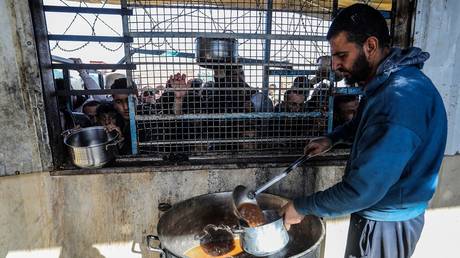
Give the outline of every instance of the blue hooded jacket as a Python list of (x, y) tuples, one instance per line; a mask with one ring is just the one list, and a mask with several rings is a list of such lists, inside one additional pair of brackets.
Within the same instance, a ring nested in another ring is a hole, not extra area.
[(436, 188), (439, 169), (444, 155), (447, 135), (447, 120), (445, 108), (440, 95), (430, 79), (420, 71), (429, 54), (417, 48), (403, 49), (392, 49), (389, 55), (379, 66), (375, 77), (364, 88), (364, 95), (357, 115), (352, 121), (338, 128), (328, 136), (334, 144), (341, 141), (353, 140), (353, 144), (343, 181), (326, 190), (318, 192), (310, 196), (294, 199), (294, 205), (297, 211), (303, 214), (311, 214), (322, 217), (328, 217), (356, 213), (367, 219), (382, 221), (400, 221), (413, 218), (424, 212)]

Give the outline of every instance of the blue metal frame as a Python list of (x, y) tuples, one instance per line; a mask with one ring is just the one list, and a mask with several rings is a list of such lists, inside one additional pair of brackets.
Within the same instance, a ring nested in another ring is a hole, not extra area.
[(171, 38), (194, 38), (201, 37), (224, 38), (229, 38), (252, 39), (268, 39), (275, 40), (279, 39), (288, 40), (313, 41), (327, 41), (326, 36), (302, 35), (295, 35), (273, 34), (268, 35), (264, 34), (238, 33), (228, 33), (206, 32), (169, 32), (153, 31), (151, 32), (132, 32), (128, 35), (135, 38), (157, 38), (155, 37), (164, 38), (162, 37)]
[(134, 155), (138, 153), (137, 142), (136, 122), (136, 113), (135, 115), (136, 106), (135, 108), (136, 99), (134, 95), (129, 95), (128, 101), (129, 105), (129, 113), (131, 141), (132, 153)]
[(52, 34), (48, 34), (48, 40), (53, 41), (75, 41), (96, 42), (112, 42), (129, 43), (133, 42), (133, 38), (131, 37), (123, 36), (125, 37), (107, 36), (97, 36), (75, 35), (64, 35)]
[[(264, 50), (264, 54), (263, 81), (262, 87), (263, 85), (262, 92), (263, 96), (267, 97), (268, 96), (269, 86), (269, 69), (271, 45), (271, 39), (267, 38), (265, 40)], [(269, 0), (267, 1), (266, 22), (265, 35), (271, 35), (272, 31), (273, 0)]]
[[(134, 155), (138, 154), (137, 140), (136, 121), (136, 96), (130, 94), (128, 100), (129, 109), (131, 144), (132, 154)], [(132, 64), (131, 59), (132, 54), (130, 51), (130, 42), (124, 42), (124, 50), (126, 59), (125, 60), (127, 65)], [(129, 31), (128, 16), (122, 14), (122, 23), (123, 33), (124, 37), (127, 37)], [(135, 87), (132, 84), (132, 74), (131, 70), (126, 70), (128, 88)], [(122, 9), (127, 9), (127, 0), (121, 0), (120, 4)]]
[(51, 69), (72, 69), (76, 70), (81, 69), (91, 69), (95, 70), (100, 69), (124, 69), (131, 70), (136, 68), (136, 64), (86, 64), (66, 63), (55, 63), (51, 64)]
[(282, 76), (301, 76), (306, 75), (304, 76), (310, 75), (314, 75), (316, 71), (314, 70), (269, 70), (268, 73), (269, 75)]
[(276, 113), (268, 112), (255, 112), (253, 113), (229, 113), (207, 114), (194, 114), (172, 115), (137, 115), (136, 118), (137, 121), (149, 121), (157, 119), (166, 120), (177, 120), (181, 119), (185, 120), (212, 119), (259, 119), (282, 118), (305, 118), (309, 117), (314, 118), (318, 118), (324, 115), (320, 112), (295, 112), (297, 113), (289, 112), (280, 112)]
[(63, 6), (44, 5), (43, 10), (47, 12), (55, 12), (76, 13), (82, 13), (97, 14), (118, 15), (132, 15), (133, 11), (129, 9), (104, 8), (80, 7), (67, 6)]

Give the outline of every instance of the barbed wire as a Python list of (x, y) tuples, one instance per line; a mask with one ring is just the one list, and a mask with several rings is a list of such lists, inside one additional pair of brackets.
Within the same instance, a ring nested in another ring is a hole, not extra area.
[[(104, 21), (104, 20), (99, 17), (99, 14), (92, 14), (96, 17), (93, 22), (89, 22), (84, 16), (79, 13), (76, 13), (71, 21), (62, 34), (65, 35), (74, 24), (78, 15), (90, 26), (91, 30), (91, 35), (96, 37), (96, 32), (95, 28), (98, 21), (102, 22), (106, 26), (118, 36), (121, 36), (121, 34), (111, 26)], [(51, 52), (57, 48), (64, 52), (75, 52), (81, 50), (87, 46), (92, 42), (88, 41), (79, 46), (71, 49), (65, 48), (60, 45), (60, 41), (56, 41), (55, 45), (51, 48)], [(123, 46), (122, 42), (117, 48), (111, 48), (107, 46), (101, 42), (97, 42), (100, 46), (108, 51), (114, 52), (118, 51)], [(79, 7), (82, 7), (82, 3), (88, 8), (88, 4), (84, 0), (80, 0)], [(101, 8), (104, 8), (108, 1), (109, 0), (100, 1), (102, 5)], [(58, 0), (66, 6), (71, 6), (63, 0)]]

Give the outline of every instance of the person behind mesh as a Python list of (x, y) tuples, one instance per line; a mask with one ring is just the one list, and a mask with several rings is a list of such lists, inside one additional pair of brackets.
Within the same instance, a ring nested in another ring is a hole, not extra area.
[[(172, 161), (187, 160), (190, 148), (184, 141), (193, 136), (194, 124), (187, 120), (177, 117), (176, 119), (172, 119), (141, 121), (137, 121), (138, 133), (140, 142), (171, 142), (171, 144), (163, 145), (153, 145), (140, 148), (141, 153), (150, 153), (162, 155), (163, 159)], [(137, 106), (137, 114), (144, 115), (180, 115), (196, 113), (202, 110), (199, 106), (200, 102), (196, 93), (201, 86), (201, 80), (195, 79), (187, 80), (187, 74), (177, 73), (170, 76), (166, 83), (165, 89), (163, 93), (154, 103), (142, 102)]]
[[(119, 150), (120, 155), (125, 155), (132, 154), (131, 141), (130, 121), (129, 108), (129, 102), (128, 100), (129, 94), (125, 93), (113, 93), (112, 96), (112, 104), (115, 109), (122, 119), (123, 123), (121, 127), (121, 132), (125, 140), (122, 146)], [(120, 78), (115, 80), (113, 84), (111, 85), (111, 89), (127, 89), (127, 78)], [(135, 86), (134, 82), (131, 84)]]
[(123, 128), (124, 123), (123, 119), (114, 107), (112, 103), (104, 102), (100, 104), (99, 104), (96, 110), (96, 125), (103, 126), (109, 131), (113, 131), (114, 130), (118, 132), (121, 140), (124, 140), (124, 137), (121, 128)]
[(96, 123), (96, 118), (97, 108), (101, 103), (100, 101), (92, 99), (89, 99), (83, 103), (82, 108), (81, 108), (83, 113), (90, 119), (91, 123), (91, 125), (95, 125)]
[(346, 123), (346, 122), (351, 121), (356, 114), (358, 109), (359, 103), (359, 97), (356, 95), (336, 95), (338, 96), (334, 96), (334, 111), (333, 124), (333, 128), (337, 128), (336, 127)]
[(251, 101), (251, 97), (258, 92), (258, 91), (250, 87), (249, 85), (245, 80), (245, 75), (241, 65), (227, 66), (222, 69), (216, 69), (214, 72), (214, 84), (215, 90), (212, 91), (211, 103), (209, 107), (209, 113), (240, 113), (245, 112), (245, 104), (247, 101)]
[(305, 101), (309, 91), (308, 89), (296, 88), (290, 88), (284, 93), (284, 97), (283, 101), (278, 104), (274, 107), (275, 112), (304, 112), (306, 111), (305, 106)]
[[(66, 97), (68, 96), (58, 96), (57, 99), (58, 108), (59, 112), (61, 129), (64, 130), (72, 129), (82, 127), (87, 127), (91, 126), (91, 122), (89, 118), (85, 114), (78, 112), (74, 112), (71, 107), (76, 100), (75, 96)], [(65, 90), (65, 79), (56, 79), (55, 84), (56, 90)]]

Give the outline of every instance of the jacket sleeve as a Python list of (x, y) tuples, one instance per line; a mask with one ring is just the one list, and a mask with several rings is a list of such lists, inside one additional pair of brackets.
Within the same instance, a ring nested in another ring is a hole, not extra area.
[(298, 198), (294, 200), (294, 205), (297, 211), (303, 214), (311, 214), (322, 217), (340, 216), (365, 209), (370, 207), (383, 198), (392, 185), (397, 182), (405, 168), (407, 163), (411, 158), (421, 141), (419, 137), (411, 130), (401, 125), (390, 123), (380, 123), (369, 126), (365, 128), (363, 134), (357, 142), (355, 158), (349, 164), (349, 171), (341, 182), (324, 191), (321, 191), (307, 197)]

